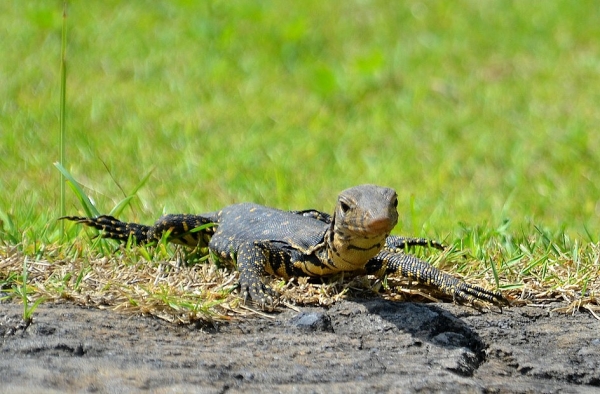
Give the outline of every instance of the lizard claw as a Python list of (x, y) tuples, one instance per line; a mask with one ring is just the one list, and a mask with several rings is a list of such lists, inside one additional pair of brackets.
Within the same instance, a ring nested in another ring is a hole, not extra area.
[(272, 310), (276, 304), (277, 297), (277, 293), (269, 287), (263, 284), (261, 280), (250, 283), (241, 283), (241, 293), (245, 300), (249, 297), (263, 309)]
[(478, 286), (469, 284), (465, 282), (461, 282), (454, 288), (454, 297), (458, 300), (462, 300), (474, 303), (480, 301), (487, 302), (500, 307), (509, 305), (509, 301), (498, 291), (488, 290)]

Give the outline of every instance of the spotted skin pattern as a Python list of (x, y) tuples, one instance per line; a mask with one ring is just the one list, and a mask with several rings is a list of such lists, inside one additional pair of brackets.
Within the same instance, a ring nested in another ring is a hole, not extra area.
[[(262, 282), (262, 277), (268, 274), (285, 278), (301, 276), (322, 277), (342, 272), (379, 275), (398, 274), (420, 283), (433, 286), (456, 300), (469, 302), (484, 301), (499, 305), (508, 303), (501, 293), (466, 283), (403, 251), (408, 246), (429, 246), (440, 249), (445, 248), (441, 243), (420, 238), (408, 238), (389, 235), (398, 220), (396, 192), (392, 189), (373, 185), (360, 185), (341, 192), (333, 215), (314, 210), (296, 211), (284, 211), (251, 203), (234, 204), (219, 211), (199, 215), (181, 214), (165, 215), (151, 226), (134, 223), (127, 223), (106, 215), (91, 218), (72, 216), (62, 218), (100, 229), (103, 237), (124, 241), (131, 239), (138, 243), (149, 243), (160, 239), (166, 234), (168, 241), (193, 247), (206, 247), (226, 262), (236, 261), (240, 276), (241, 293), (262, 305), (272, 305), (276, 293)], [(201, 226), (209, 226), (199, 231), (192, 231)]]

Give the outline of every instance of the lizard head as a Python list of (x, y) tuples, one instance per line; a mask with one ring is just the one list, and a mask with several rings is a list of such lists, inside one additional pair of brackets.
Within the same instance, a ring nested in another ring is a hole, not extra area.
[(388, 235), (395, 226), (398, 220), (397, 205), (398, 201), (396, 192), (392, 189), (373, 185), (361, 185), (344, 190), (339, 194), (335, 212), (335, 218), (336, 226), (343, 231), (369, 236), (383, 233)]
[(344, 265), (344, 269), (360, 269), (383, 248), (386, 238), (398, 222), (397, 203), (397, 194), (393, 189), (372, 185), (361, 185), (344, 190), (339, 195), (329, 232), (328, 242), (331, 256), (336, 266)]

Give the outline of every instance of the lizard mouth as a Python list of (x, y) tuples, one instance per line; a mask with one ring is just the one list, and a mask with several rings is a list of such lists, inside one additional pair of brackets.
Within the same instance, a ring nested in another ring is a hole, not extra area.
[(365, 230), (369, 233), (388, 233), (396, 226), (396, 221), (386, 217), (386, 218), (373, 219), (364, 224)]
[(396, 225), (397, 221), (391, 218), (383, 218), (373, 219), (363, 222), (360, 226), (354, 227), (353, 225), (350, 230), (356, 233), (364, 235), (372, 235), (389, 234)]

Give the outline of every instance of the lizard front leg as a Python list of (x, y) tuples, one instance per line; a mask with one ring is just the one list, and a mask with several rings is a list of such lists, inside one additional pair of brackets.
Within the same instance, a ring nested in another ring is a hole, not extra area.
[(259, 242), (245, 242), (239, 247), (236, 258), (238, 269), (240, 273), (240, 294), (245, 298), (249, 296), (252, 300), (259, 304), (263, 307), (267, 305), (273, 305), (276, 294), (273, 290), (264, 284), (262, 279), (268, 272), (273, 274), (271, 251), (266, 246)]

